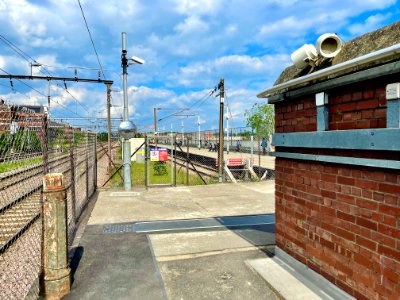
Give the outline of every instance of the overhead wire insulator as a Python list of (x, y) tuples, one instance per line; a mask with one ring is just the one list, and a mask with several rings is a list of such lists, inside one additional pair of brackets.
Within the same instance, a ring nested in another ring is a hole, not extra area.
[(10, 76), (10, 86), (12, 91), (15, 92), (13, 82)]

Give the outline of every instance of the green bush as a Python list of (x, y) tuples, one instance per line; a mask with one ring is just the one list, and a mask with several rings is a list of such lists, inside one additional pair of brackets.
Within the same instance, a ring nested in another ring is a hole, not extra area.
[(156, 162), (155, 162), (153, 166), (154, 172), (154, 174), (159, 176), (167, 174), (167, 167), (165, 163), (166, 162), (160, 161)]

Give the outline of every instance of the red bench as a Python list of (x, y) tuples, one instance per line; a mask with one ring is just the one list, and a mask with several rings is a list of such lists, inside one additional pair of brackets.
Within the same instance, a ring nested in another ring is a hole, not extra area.
[[(246, 159), (244, 158), (228, 158), (226, 161), (226, 165), (229, 167), (238, 166), (242, 166), (246, 164)], [(218, 159), (216, 159), (216, 166), (218, 166)]]

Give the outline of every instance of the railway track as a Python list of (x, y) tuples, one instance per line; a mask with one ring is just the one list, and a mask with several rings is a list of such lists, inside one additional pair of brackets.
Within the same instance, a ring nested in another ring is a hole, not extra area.
[(0, 159), (0, 163), (12, 162), (22, 160), (33, 158), (40, 157), (42, 156), (42, 152), (37, 152), (33, 153), (17, 153), (5, 156), (1, 156)]
[[(189, 159), (189, 170), (193, 172), (197, 172), (191, 165), (192, 163), (202, 176), (203, 175), (214, 178), (218, 176), (217, 175), (218, 169), (216, 163), (216, 159), (208, 156), (198, 155), (200, 154), (189, 153), (189, 156), (187, 156), (187, 152), (178, 150), (175, 151), (175, 157), (179, 160), (176, 164), (183, 167), (186, 166), (186, 160)], [(266, 173), (268, 179), (274, 179), (274, 171), (264, 167), (254, 165), (253, 168), (256, 174), (259, 174), (259, 177)], [(245, 175), (243, 168), (238, 166), (239, 167), (229, 167), (232, 173), (236, 179), (243, 179)], [(171, 154), (171, 150), (167, 147), (169, 154)]]
[[(0, 255), (6, 251), (24, 232), (40, 218), (41, 210), (41, 196), (43, 185), (43, 163), (39, 163), (28, 166), (6, 173), (0, 174)], [(71, 169), (69, 152), (61, 156), (51, 158), (48, 165), (49, 169), (58, 171), (66, 174), (66, 181), (70, 181), (70, 171)], [(74, 154), (76, 160), (74, 166), (76, 169), (76, 178), (83, 176), (85, 167), (83, 166), (86, 161), (85, 149), (79, 149)], [(97, 150), (96, 154), (99, 159), (107, 153), (105, 148)]]

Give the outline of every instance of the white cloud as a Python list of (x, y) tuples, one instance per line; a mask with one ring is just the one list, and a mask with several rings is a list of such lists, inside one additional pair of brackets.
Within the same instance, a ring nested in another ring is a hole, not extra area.
[(388, 14), (381, 15), (383, 14), (378, 14), (370, 16), (362, 23), (357, 23), (352, 25), (348, 27), (349, 32), (354, 35), (361, 35), (365, 33), (373, 30), (382, 26), (380, 25), (386, 20), (393, 14), (389, 13)]
[(205, 83), (205, 78), (215, 79), (215, 77), (227, 77), (235, 81), (239, 79), (249, 82), (254, 78), (264, 78), (267, 76), (277, 76), (280, 71), (289, 64), (290, 59), (289, 55), (278, 54), (276, 55), (266, 55), (259, 57), (254, 57), (247, 55), (232, 55), (220, 57), (213, 60), (195, 63), (181, 68), (177, 74), (172, 75), (171, 81), (175, 80), (178, 84), (190, 86), (202, 81)]
[(197, 1), (189, 0), (175, 0), (176, 6), (177, 11), (182, 14), (193, 15), (216, 14), (224, 4), (222, 3), (225, 1), (215, 0), (195, 0)]
[[(128, 93), (130, 114), (141, 122), (152, 120), (152, 108), (169, 105), (179, 107), (190, 106), (218, 83), (220, 77), (224, 78), (233, 113), (239, 117), (256, 100), (257, 93), (272, 85), (283, 69), (291, 63), (288, 55), (304, 43), (315, 43), (317, 35), (326, 32), (337, 32), (341, 37), (351, 38), (395, 21), (400, 9), (396, 0), (353, 0), (351, 4), (347, 1), (327, 0), (323, 1), (277, 0), (232, 1), (224, 0), (158, 0), (146, 1), (134, 0), (126, 2), (111, 0), (101, 4), (93, 0), (81, 1), (102, 64), (106, 71), (106, 78), (115, 81), (114, 86), (121, 86), (121, 31), (127, 31), (128, 56), (136, 55), (147, 60), (144, 66), (129, 66), (128, 84), (139, 86), (138, 90), (130, 88)], [(74, 77), (73, 69), (61, 69), (66, 66), (98, 67), (97, 61), (78, 4), (69, 0), (0, 0), (0, 27), (4, 36), (39, 62), (57, 67), (48, 69), (54, 76)], [(68, 83), (68, 88), (76, 97), (81, 105), (87, 105), (91, 112), (105, 108), (105, 88), (103, 84)], [(30, 74), (29, 63), (0, 41), (0, 66), (12, 74)], [(15, 92), (9, 95), (13, 100), (20, 96), (22, 101), (37, 101), (46, 103), (47, 99), (14, 80)], [(63, 91), (55, 91), (53, 96), (75, 111), (75, 100)], [(47, 82), (30, 81), (29, 83), (43, 93), (47, 94)], [(97, 78), (97, 71), (78, 70), (79, 77)], [(219, 116), (212, 111), (204, 119), (208, 128), (213, 126), (212, 121)], [(210, 97), (198, 110), (203, 113), (216, 103)], [(0, 81), (0, 92), (9, 93), (8, 81)], [(113, 104), (122, 104), (122, 96), (113, 92)], [(78, 113), (87, 115), (86, 111), (78, 104)], [(73, 114), (59, 108), (58, 114)], [(115, 113), (121, 113), (121, 109), (114, 106)], [(187, 122), (195, 124), (195, 119)]]
[(189, 34), (194, 34), (198, 32), (206, 32), (209, 28), (208, 24), (201, 20), (199, 17), (195, 16), (191, 16), (187, 18), (186, 18), (183, 23), (178, 23), (180, 24), (176, 25), (175, 30), (179, 33), (184, 35)]

